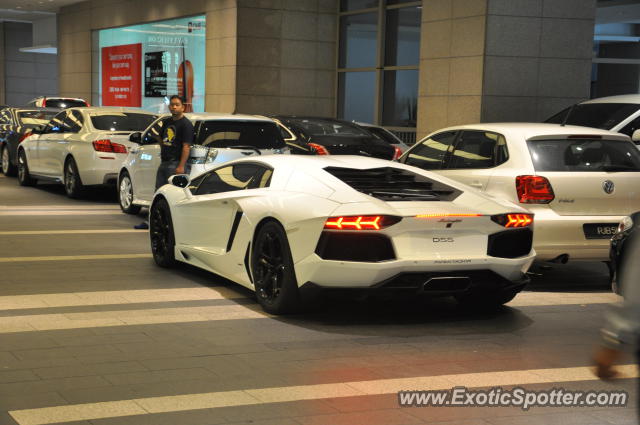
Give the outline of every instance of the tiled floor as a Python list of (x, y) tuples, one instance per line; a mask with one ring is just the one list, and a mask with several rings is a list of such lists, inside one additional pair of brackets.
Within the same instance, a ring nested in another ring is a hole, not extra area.
[[(477, 313), (461, 310), (453, 301), (392, 298), (363, 300), (333, 299), (318, 310), (291, 317), (271, 317), (260, 310), (249, 291), (213, 275), (189, 267), (167, 270), (156, 267), (149, 256), (148, 233), (130, 231), (142, 218), (120, 214), (112, 193), (103, 191), (90, 195), (89, 200), (71, 201), (55, 186), (21, 188), (13, 178), (0, 177), (0, 425), (70, 424), (115, 425), (141, 424), (166, 425), (247, 424), (257, 425), (424, 424), (477, 425), (637, 424), (635, 366), (626, 367), (627, 378), (608, 382), (597, 381), (590, 371), (590, 360), (605, 306), (617, 299), (606, 290), (606, 268), (599, 264), (557, 266), (548, 270), (506, 308), (494, 313)], [(461, 385), (478, 389), (496, 385), (506, 390), (518, 386), (537, 391), (560, 387), (570, 390), (628, 390), (631, 401), (627, 407), (534, 407), (526, 411), (516, 407), (399, 407), (397, 390), (449, 389)], [(634, 359), (626, 357), (622, 363), (631, 365)]]

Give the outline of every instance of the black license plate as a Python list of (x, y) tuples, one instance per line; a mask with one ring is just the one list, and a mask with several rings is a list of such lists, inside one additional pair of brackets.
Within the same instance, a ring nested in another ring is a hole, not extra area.
[(612, 238), (618, 228), (618, 224), (610, 223), (591, 223), (589, 224), (583, 224), (583, 229), (586, 239), (608, 239)]

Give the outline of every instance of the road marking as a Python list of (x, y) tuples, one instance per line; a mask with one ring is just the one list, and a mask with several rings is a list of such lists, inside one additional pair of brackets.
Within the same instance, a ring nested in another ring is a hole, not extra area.
[(203, 322), (226, 320), (251, 319), (261, 319), (269, 317), (258, 305), (233, 305), (188, 307), (156, 308), (126, 310), (68, 313), (20, 315), (0, 317), (0, 334), (23, 332), (61, 330), (68, 329), (146, 325), (174, 323)]
[(67, 205), (13, 205), (9, 206), (5, 205), (0, 205), (0, 211), (15, 210), (31, 211), (40, 210), (93, 210), (97, 209), (102, 210), (115, 210), (120, 211), (120, 207), (116, 206), (108, 205), (86, 205), (71, 204)]
[(145, 231), (134, 229), (101, 229), (99, 230), (52, 230), (30, 231), (0, 231), (0, 236), (13, 235), (42, 235), (65, 234), (99, 234), (122, 233), (140, 233), (144, 235)]
[[(169, 396), (140, 398), (107, 402), (91, 403), (8, 411), (14, 420), (21, 425), (44, 425), (63, 422), (81, 421), (129, 416), (237, 406), (258, 405), (271, 403), (390, 394), (406, 390), (446, 390), (458, 386), (469, 387), (509, 386), (567, 382), (590, 381), (598, 380), (589, 367), (575, 367), (571, 368), (537, 369), (443, 375), (335, 383), (215, 392)], [(622, 365), (617, 369), (622, 373), (618, 379), (626, 379), (639, 377), (636, 365)]]
[(14, 211), (0, 211), (0, 216), (38, 216), (43, 215), (52, 216), (75, 215), (119, 215), (123, 213), (121, 211), (109, 210), (35, 210), (31, 211), (27, 210), (18, 210)]
[(26, 295), (0, 296), (0, 310), (32, 309), (39, 308), (114, 305), (119, 305), (162, 302), (172, 302), (206, 300), (239, 299), (247, 297), (229, 288), (221, 287), (214, 288), (204, 287), (192, 287), (188, 288), (157, 289), (141, 290), (102, 291), (89, 292), (61, 293)]
[(152, 254), (105, 254), (103, 255), (89, 255), (67, 256), (52, 256), (30, 257), (10, 257), (0, 258), (0, 263), (32, 262), (51, 261), (68, 261), (91, 260), (101, 260), (124, 259), (147, 258), (152, 258)]
[(535, 306), (580, 305), (585, 304), (616, 303), (623, 299), (619, 296), (611, 292), (599, 293), (585, 293), (575, 292), (577, 293), (564, 292), (560, 293), (556, 292), (522, 292), (506, 305), (510, 307), (516, 307), (525, 306), (530, 307)]

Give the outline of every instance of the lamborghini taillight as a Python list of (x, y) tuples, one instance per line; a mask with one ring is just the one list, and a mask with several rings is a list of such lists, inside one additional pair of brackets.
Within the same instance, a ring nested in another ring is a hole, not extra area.
[(492, 221), (493, 221), (502, 226), (508, 228), (522, 228), (531, 226), (533, 223), (533, 214), (521, 213), (511, 213), (505, 214), (495, 215), (491, 217)]
[(378, 215), (374, 216), (343, 216), (331, 217), (326, 220), (324, 227), (325, 229), (334, 230), (380, 230), (395, 224), (399, 222), (403, 218), (395, 216)]

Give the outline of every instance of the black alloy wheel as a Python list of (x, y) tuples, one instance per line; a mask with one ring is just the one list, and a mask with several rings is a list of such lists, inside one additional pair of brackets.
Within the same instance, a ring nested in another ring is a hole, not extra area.
[(257, 300), (266, 312), (273, 314), (284, 314), (293, 312), (300, 307), (300, 298), (289, 246), (285, 231), (280, 224), (274, 221), (269, 221), (260, 227), (256, 234), (255, 241), (252, 251), (251, 266)]
[(166, 199), (160, 198), (151, 206), (150, 217), (150, 236), (151, 248), (154, 260), (158, 266), (169, 268), (176, 265), (175, 254), (175, 239), (170, 209)]
[(5, 144), (0, 147), (0, 157), (2, 169), (2, 173), (7, 176), (15, 176), (17, 172), (17, 167), (13, 164), (12, 164), (10, 160), (10, 156), (9, 147)]
[(66, 194), (70, 198), (77, 198), (81, 197), (84, 191), (84, 186), (82, 183), (75, 160), (70, 156), (65, 163), (64, 172), (64, 185)]
[(135, 215), (139, 213), (141, 209), (141, 207), (133, 204), (133, 185), (130, 176), (127, 171), (122, 171), (118, 184), (118, 198), (121, 209), (124, 213)]
[(22, 150), (20, 150), (18, 156), (18, 181), (21, 186), (32, 186), (36, 184), (37, 180), (30, 176), (28, 165), (25, 152)]

